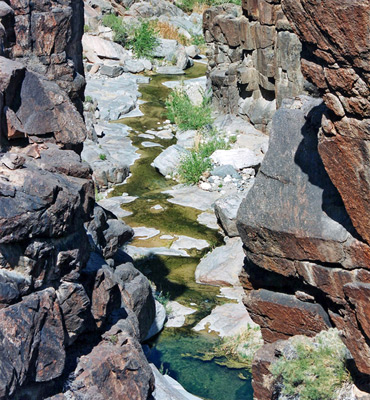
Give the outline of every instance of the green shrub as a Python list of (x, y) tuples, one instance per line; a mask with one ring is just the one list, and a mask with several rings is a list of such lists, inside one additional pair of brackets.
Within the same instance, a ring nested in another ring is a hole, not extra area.
[(92, 103), (93, 103), (93, 100), (91, 96), (87, 95), (85, 97), (85, 102)]
[(200, 144), (197, 149), (194, 149), (187, 155), (181, 160), (178, 170), (179, 177), (186, 183), (191, 184), (196, 184), (204, 172), (211, 168), (212, 164), (209, 157), (218, 149), (226, 149), (230, 146), (221, 138), (214, 138), (209, 141)]
[(322, 332), (316, 336), (315, 340), (309, 339), (302, 339), (294, 344), (296, 355), (287, 357), (283, 356), (275, 363), (271, 366), (271, 371), (275, 378), (281, 381), (282, 387), (282, 394), (289, 396), (299, 395), (300, 400), (332, 400), (336, 399), (335, 391), (350, 379), (345, 366), (346, 349), (340, 338), (337, 329), (332, 329), (327, 332)]
[(101, 153), (100, 155), (99, 153), (99, 159), (103, 161), (105, 161), (107, 157), (105, 154)]
[(201, 33), (200, 35), (196, 35), (192, 36), (192, 44), (193, 44), (199, 47), (200, 46), (202, 46), (206, 44), (204, 36)]
[(149, 58), (153, 56), (153, 51), (158, 44), (157, 33), (153, 25), (150, 22), (146, 21), (133, 28), (133, 32), (130, 38), (128, 43), (135, 53), (137, 57), (144, 57)]
[(128, 38), (128, 32), (121, 18), (113, 14), (106, 14), (105, 16), (104, 14), (102, 21), (104, 26), (111, 28), (113, 30), (114, 34), (113, 40), (117, 43), (121, 44), (122, 46), (126, 45)]
[(211, 113), (211, 107), (209, 103), (209, 100), (204, 97), (201, 105), (197, 106), (192, 103), (188, 96), (182, 88), (172, 91), (166, 102), (167, 114), (168, 119), (173, 123), (176, 123), (180, 129), (187, 130), (193, 129), (197, 130), (212, 122)]
[(84, 33), (86, 33), (90, 31), (90, 26), (86, 24), (84, 26)]

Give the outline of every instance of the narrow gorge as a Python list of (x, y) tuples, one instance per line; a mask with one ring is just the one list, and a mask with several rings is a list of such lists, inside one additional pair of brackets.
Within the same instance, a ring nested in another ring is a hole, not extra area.
[(370, 100), (370, 0), (233, 0), (230, 4), (219, 0), (0, 0), (0, 400), (370, 400), (370, 331), (369, 326), (370, 256), (368, 231)]

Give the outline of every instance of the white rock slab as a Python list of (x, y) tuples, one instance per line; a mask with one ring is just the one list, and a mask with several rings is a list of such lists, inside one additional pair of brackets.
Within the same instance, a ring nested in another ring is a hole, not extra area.
[(157, 211), (162, 211), (165, 209), (159, 204), (155, 205), (150, 208)]
[(94, 52), (98, 56), (105, 59), (124, 60), (130, 58), (128, 51), (118, 44), (114, 42), (104, 39), (100, 37), (87, 34), (84, 34), (82, 39), (83, 51), (85, 53), (90, 52)]
[(174, 237), (170, 235), (164, 235), (160, 236), (160, 239), (165, 240), (170, 240), (174, 239)]
[[(118, 196), (116, 197), (106, 198), (99, 201), (98, 204), (102, 207), (106, 209), (116, 215), (117, 218), (124, 218), (128, 216), (132, 215), (132, 212), (122, 209), (120, 205), (125, 204), (125, 199), (129, 196)], [(135, 197), (134, 200), (136, 199)]]
[(141, 133), (143, 134), (139, 134), (138, 137), (139, 137), (147, 139), (154, 139), (155, 137), (154, 135), (146, 133)]
[(235, 287), (224, 287), (220, 288), (220, 294), (217, 296), (233, 300), (238, 300), (236, 301), (242, 302), (242, 300), (245, 295), (245, 293), (243, 287), (239, 286)]
[(253, 151), (246, 148), (237, 148), (239, 149), (223, 150), (216, 150), (210, 157), (214, 163), (221, 165), (232, 165), (235, 169), (239, 170), (240, 169), (258, 166), (262, 161), (264, 157), (264, 154), (256, 155)]
[(143, 340), (147, 340), (159, 333), (163, 328), (165, 324), (167, 316), (166, 310), (164, 306), (156, 300), (155, 301), (156, 313), (155, 318), (153, 322), (145, 339)]
[(167, 375), (162, 375), (154, 365), (150, 363), (155, 379), (155, 389), (152, 395), (153, 400), (202, 400), (202, 399), (193, 395), (188, 392), (175, 380)]
[(184, 250), (179, 250), (171, 249), (164, 247), (149, 247), (151, 248), (143, 247), (138, 247), (130, 245), (126, 245), (124, 248), (125, 252), (134, 259), (145, 257), (152, 255), (175, 256), (185, 257), (189, 257), (188, 253)]
[(254, 326), (256, 325), (252, 320), (244, 305), (241, 303), (229, 303), (220, 306), (216, 306), (212, 311), (211, 314), (199, 322), (193, 329), (196, 331), (206, 330), (208, 332), (216, 332), (220, 337), (233, 336), (238, 334), (242, 331), (245, 330), (248, 325)]
[(217, 219), (214, 213), (206, 212), (202, 212), (204, 213), (199, 214), (197, 218), (198, 223), (199, 223), (206, 226), (211, 229), (218, 230), (219, 228), (219, 226), (217, 222)]
[(170, 248), (173, 249), (177, 250), (182, 249), (188, 250), (189, 249), (194, 249), (201, 250), (209, 247), (209, 243), (206, 240), (193, 238), (191, 237), (179, 235), (177, 240), (172, 244)]
[(242, 243), (241, 238), (237, 237), (229, 239), (227, 243), (224, 246), (218, 247), (204, 257), (196, 268), (195, 275), (196, 282), (199, 283), (217, 286), (240, 286), (239, 275), (242, 270), (245, 256), (242, 247)]
[(182, 327), (185, 323), (186, 316), (194, 313), (198, 310), (192, 309), (194, 308), (187, 307), (175, 301), (170, 301), (168, 304), (167, 308), (169, 311), (168, 317), (167, 321), (165, 325), (167, 328), (174, 327)]
[(133, 227), (134, 233), (134, 237), (138, 237), (141, 240), (147, 240), (158, 235), (160, 232), (160, 231), (154, 228), (140, 227)]
[(171, 203), (181, 205), (181, 206), (194, 208), (198, 210), (205, 211), (212, 209), (214, 204), (216, 200), (222, 196), (222, 194), (218, 192), (208, 192), (202, 190), (196, 186), (181, 185), (177, 185), (169, 190), (162, 192), (170, 195), (174, 198), (166, 199)]
[(152, 164), (153, 167), (157, 168), (160, 173), (165, 176), (175, 173), (180, 163), (183, 156), (187, 154), (187, 150), (186, 150), (180, 146), (176, 145), (172, 145), (164, 150), (162, 153), (155, 158)]
[(141, 143), (143, 147), (147, 148), (158, 147), (164, 147), (161, 144), (153, 142), (145, 141), (144, 141)]

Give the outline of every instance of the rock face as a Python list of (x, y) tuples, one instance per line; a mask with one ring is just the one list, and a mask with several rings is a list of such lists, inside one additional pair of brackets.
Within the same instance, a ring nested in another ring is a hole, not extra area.
[[(65, 386), (67, 398), (103, 399), (108, 398), (147, 399), (154, 388), (152, 372), (141, 349), (140, 343), (146, 336), (155, 316), (154, 300), (148, 280), (129, 263), (123, 264), (118, 260), (119, 247), (132, 237), (133, 231), (114, 215), (95, 204), (93, 183), (89, 166), (81, 160), (80, 154), (86, 135), (86, 129), (82, 118), (69, 97), (68, 70), (64, 76), (66, 86), (56, 84), (38, 73), (38, 63), (44, 60), (47, 78), (58, 80), (51, 72), (56, 55), (67, 46), (77, 61), (82, 55), (78, 43), (73, 45), (73, 31), (82, 24), (78, 8), (79, 2), (54, 4), (37, 2), (31, 4), (0, 3), (0, 15), (8, 33), (13, 28), (14, 42), (5, 41), (5, 53), (17, 60), (0, 57), (0, 347), (0, 399), (64, 397), (64, 393), (56, 394)], [(50, 57), (44, 59), (45, 47), (49, 46)]]
[(203, 20), (203, 28), (208, 48), (207, 54), (209, 61), (208, 78), (213, 91), (213, 100), (218, 110), (225, 113), (238, 114), (253, 123), (259, 130), (266, 131), (276, 108), (280, 107), (283, 99), (287, 97), (293, 97), (302, 93), (304, 86), (304, 80), (301, 72), (300, 57), (302, 46), (296, 34), (292, 32), (290, 25), (282, 10), (281, 0), (244, 0), (242, 8), (228, 4), (206, 10)]
[(302, 96), (293, 100), (285, 101), (274, 117), (270, 148), (263, 162), (255, 183), (238, 212), (238, 226), (247, 256), (242, 279), (243, 286), (248, 292), (245, 302), (247, 308), (255, 322), (261, 324), (264, 339), (270, 342), (297, 334), (311, 336), (332, 325), (345, 332), (345, 342), (355, 359), (357, 367), (364, 373), (370, 372), (365, 355), (369, 351), (362, 333), (366, 331), (360, 317), (365, 312), (361, 297), (365, 295), (368, 281), (369, 247), (357, 234), (347, 213), (339, 193), (329, 178), (318, 151), (318, 134), (320, 130), (322, 117), (328, 112), (327, 107), (318, 99)]
[[(343, 339), (351, 353), (358, 371), (370, 375), (368, 317), (369, 313), (366, 301), (368, 297), (370, 254), (368, 230), (369, 224), (368, 202), (369, 192), (367, 135), (369, 130), (369, 64), (370, 44), (368, 35), (370, 6), (367, 1), (339, 1), (319, 2), (282, 0), (283, 11), (303, 43), (302, 69), (305, 75), (323, 94), (323, 104), (305, 97), (285, 102), (274, 118), (270, 147), (254, 186), (239, 210), (238, 225), (245, 247), (247, 259), (242, 277), (243, 286), (247, 292), (246, 305), (254, 320), (261, 324), (265, 339), (271, 341), (299, 333), (311, 336), (326, 326), (335, 326), (343, 332)], [(343, 21), (339, 27), (337, 20)]]
[(69, 0), (65, 1), (55, 0), (48, 2), (40, 0), (32, 1), (8, 0), (5, 2), (9, 5), (5, 14), (1, 16), (5, 34), (0, 36), (0, 48), (6, 57), (19, 61), (31, 71), (41, 74), (48, 79), (56, 82), (64, 89), (81, 111), (84, 84), (82, 58), (82, 49), (81, 40), (83, 32), (83, 0)]

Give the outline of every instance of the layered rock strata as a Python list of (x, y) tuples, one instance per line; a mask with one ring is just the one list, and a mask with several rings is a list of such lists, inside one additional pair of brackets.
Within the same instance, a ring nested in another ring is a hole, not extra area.
[(243, 240), (246, 254), (245, 268), (241, 278), (247, 294), (245, 304), (255, 322), (260, 324), (266, 341), (271, 342), (298, 334), (310, 336), (333, 325), (342, 331), (344, 342), (350, 351), (358, 371), (366, 376), (370, 375), (369, 318), (368, 302), (370, 253), (368, 233), (368, 153), (367, 149), (369, 88), (369, 27), (370, 5), (368, 1), (337, 1), (321, 2), (282, 0), (283, 11), (303, 43), (302, 69), (305, 75), (323, 94), (323, 101), (303, 96), (292, 100), (286, 100), (274, 116), (269, 150), (263, 162), (255, 184), (242, 204), (238, 216), (238, 228)]
[(41, 0), (33, 1), (7, 0), (0, 2), (0, 55), (19, 61), (31, 71), (43, 75), (46, 79), (56, 82), (73, 100), (81, 113), (84, 84), (82, 57), (82, 47), (81, 40), (83, 33), (83, 0), (69, 0), (65, 1), (55, 0), (46, 2)]
[[(53, 73), (47, 77), (38, 72), (48, 73), (35, 67), (43, 56), (33, 63), (38, 39), (44, 45), (50, 45), (50, 54), (57, 54), (60, 48), (71, 43), (71, 23), (77, 18), (76, 27), (81, 25), (81, 14), (74, 9), (80, 2), (74, 2), (69, 9), (65, 2), (58, 4), (35, 2), (11, 7), (0, 1), (0, 13), (8, 35), (10, 28), (17, 33), (18, 44), (9, 47), (6, 36), (4, 53), (17, 59), (17, 61), (0, 56), (0, 347), (0, 399), (43, 399), (48, 397), (86, 399), (147, 399), (155, 387), (153, 374), (139, 343), (146, 337), (155, 316), (155, 304), (148, 280), (121, 256), (120, 247), (133, 236), (133, 231), (114, 215), (95, 204), (93, 183), (89, 165), (81, 161), (80, 154), (86, 135), (86, 129), (82, 118), (69, 97), (71, 87), (56, 84), (51, 79), (57, 79)], [(20, 53), (21, 34), (30, 47)], [(77, 42), (75, 48), (77, 58), (82, 55)], [(75, 74), (75, 66), (71, 64), (70, 74)], [(31, 24), (21, 29), (20, 23)]]
[(242, 8), (229, 4), (211, 8), (205, 11), (203, 22), (203, 28), (208, 48), (207, 54), (209, 61), (208, 76), (210, 85), (213, 90), (213, 97), (214, 103), (218, 110), (224, 113), (238, 114), (254, 124), (258, 130), (266, 131), (274, 113), (285, 97), (293, 97), (302, 93), (304, 89), (304, 80), (301, 72), (300, 57), (302, 46), (296, 34), (292, 32), (290, 25), (282, 10), (281, 1), (261, 0), (244, 0)]

